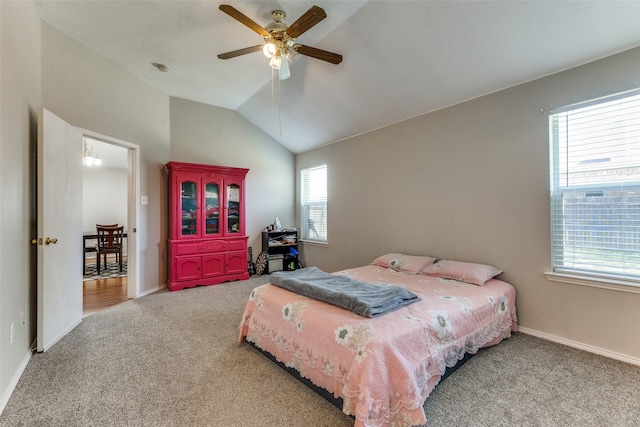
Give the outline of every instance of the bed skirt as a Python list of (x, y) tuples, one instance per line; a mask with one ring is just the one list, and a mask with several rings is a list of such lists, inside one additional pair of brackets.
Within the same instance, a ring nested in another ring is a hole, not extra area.
[[(343, 406), (343, 399), (334, 395), (325, 389), (314, 384), (308, 379), (300, 375), (298, 371), (280, 362), (270, 353), (260, 348), (250, 341), (243, 340), (274, 363), (294, 377), (319, 395), (337, 408), (342, 412)], [(445, 379), (468, 361), (475, 354), (466, 353), (463, 358), (459, 360), (457, 364), (451, 367), (446, 368), (445, 372), (442, 376), (438, 384), (442, 383)], [(355, 418), (352, 414), (351, 418)]]

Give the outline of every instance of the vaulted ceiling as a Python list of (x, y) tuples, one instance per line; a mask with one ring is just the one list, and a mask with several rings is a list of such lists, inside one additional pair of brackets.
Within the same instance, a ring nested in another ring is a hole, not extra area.
[[(271, 12), (278, 9), (287, 12), (286, 24), (291, 24), (313, 5), (322, 6), (328, 17), (300, 36), (297, 42), (344, 55), (343, 62), (337, 65), (301, 55), (291, 66), (291, 78), (283, 81), (274, 79), (266, 57), (258, 52), (226, 60), (217, 59), (217, 54), (263, 43), (259, 35), (218, 9), (219, 1), (66, 1), (37, 0), (36, 4), (42, 19), (50, 25), (117, 63), (134, 75), (169, 95), (234, 110), (296, 154), (395, 123), (620, 52), (640, 45), (640, 1), (313, 1), (240, 1), (226, 2), (263, 27), (272, 21)], [(165, 64), (170, 70), (164, 73), (151, 66), (153, 62)]]

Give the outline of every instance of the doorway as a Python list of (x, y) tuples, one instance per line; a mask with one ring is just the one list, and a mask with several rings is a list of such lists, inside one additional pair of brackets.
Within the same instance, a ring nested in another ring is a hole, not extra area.
[(83, 193), (82, 211), (83, 235), (96, 234), (96, 224), (117, 224), (124, 227), (124, 232), (122, 260), (123, 268), (122, 273), (114, 255), (108, 256), (107, 264), (102, 263), (100, 274), (97, 274), (96, 264), (95, 239), (83, 239), (85, 247), (90, 248), (82, 255), (86, 258), (83, 263), (83, 317), (121, 303), (138, 296), (136, 258), (136, 245), (137, 191), (138, 176), (137, 167), (138, 146), (103, 135), (83, 130), (83, 177), (82, 181)]
[[(123, 226), (127, 237), (128, 225), (128, 148), (85, 135), (83, 139), (82, 198), (82, 214), (84, 251), (83, 270), (83, 317), (128, 300), (127, 253), (126, 236), (123, 240), (123, 252), (118, 257), (114, 254), (107, 256), (106, 263), (104, 257), (99, 273), (96, 267), (97, 254), (96, 249), (97, 240), (95, 238), (97, 224), (107, 224)], [(117, 259), (122, 256), (122, 263)]]

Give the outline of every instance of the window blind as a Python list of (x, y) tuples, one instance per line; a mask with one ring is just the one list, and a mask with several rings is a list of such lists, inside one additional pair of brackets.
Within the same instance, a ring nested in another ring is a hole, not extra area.
[(640, 89), (552, 111), (550, 115), (551, 175), (551, 215), (552, 265), (553, 271), (625, 279), (640, 282)]
[(301, 174), (301, 181), (302, 189), (301, 200), (302, 204), (301, 209), (302, 238), (306, 240), (327, 241), (327, 165), (323, 165), (314, 167), (302, 169)]

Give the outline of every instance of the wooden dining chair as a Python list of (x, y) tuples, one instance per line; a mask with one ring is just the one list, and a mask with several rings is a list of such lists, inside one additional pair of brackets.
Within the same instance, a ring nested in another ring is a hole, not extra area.
[(98, 236), (97, 243), (97, 259), (96, 261), (97, 273), (100, 274), (101, 266), (101, 258), (104, 254), (104, 260), (105, 268), (107, 265), (107, 254), (116, 254), (116, 260), (119, 264), (120, 273), (122, 270), (122, 246), (124, 229), (123, 225), (118, 227), (97, 225), (96, 226)]
[[(97, 245), (98, 247), (97, 240), (94, 245), (94, 243), (91, 243), (88, 247), (85, 240), (83, 259), (83, 275), (87, 274), (86, 269), (86, 254), (91, 253), (97, 253)], [(105, 227), (116, 227), (119, 225), (116, 223), (114, 224), (96, 224), (97, 228), (98, 226)]]

